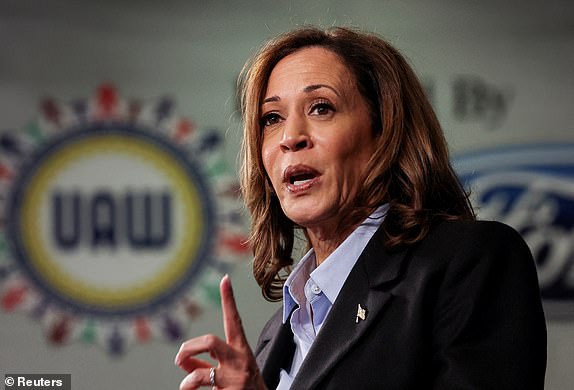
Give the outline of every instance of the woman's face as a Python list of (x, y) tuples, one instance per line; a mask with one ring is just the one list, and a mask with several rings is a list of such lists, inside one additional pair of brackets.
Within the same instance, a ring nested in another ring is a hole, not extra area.
[(325, 229), (334, 233), (338, 223), (348, 210), (362, 184), (360, 180), (375, 147), (375, 136), (372, 130), (367, 102), (359, 92), (353, 75), (336, 54), (319, 46), (300, 50), (282, 59), (274, 68), (269, 78), (266, 93), (261, 105), (261, 129), (263, 133), (262, 154), (264, 166), (285, 214), (298, 225), (311, 229)]

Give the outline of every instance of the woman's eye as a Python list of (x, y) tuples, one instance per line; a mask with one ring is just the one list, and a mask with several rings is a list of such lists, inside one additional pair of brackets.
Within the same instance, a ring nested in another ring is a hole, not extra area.
[(321, 103), (314, 104), (311, 108), (311, 110), (310, 114), (313, 115), (326, 115), (334, 111), (332, 106), (329, 104), (325, 102), (321, 102)]
[(264, 127), (273, 125), (279, 122), (281, 119), (279, 115), (275, 113), (271, 113), (264, 115), (261, 120), (261, 126)]

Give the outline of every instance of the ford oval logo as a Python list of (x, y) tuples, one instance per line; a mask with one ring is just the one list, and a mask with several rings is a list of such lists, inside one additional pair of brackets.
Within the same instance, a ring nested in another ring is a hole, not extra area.
[(565, 303), (574, 300), (574, 144), (553, 144), (547, 145), (513, 147), (476, 152), (456, 157), (452, 163), (464, 186), (471, 191), (471, 198), (480, 219), (498, 220), (512, 226), (520, 232), (531, 249), (536, 261), (543, 299)]

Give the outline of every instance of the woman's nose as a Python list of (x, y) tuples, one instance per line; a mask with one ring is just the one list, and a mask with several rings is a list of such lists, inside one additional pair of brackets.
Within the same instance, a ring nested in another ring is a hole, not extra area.
[(310, 137), (304, 121), (293, 121), (290, 123), (286, 123), (281, 141), (280, 142), (280, 147), (283, 152), (291, 151), (292, 152), (308, 148), (312, 146)]

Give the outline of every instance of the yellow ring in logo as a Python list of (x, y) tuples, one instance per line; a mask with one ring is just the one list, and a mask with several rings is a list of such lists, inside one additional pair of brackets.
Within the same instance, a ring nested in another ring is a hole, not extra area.
[[(47, 156), (31, 178), (22, 199), (21, 234), (23, 246), (27, 252), (30, 263), (38, 272), (47, 284), (64, 296), (86, 305), (109, 309), (139, 306), (161, 295), (180, 280), (190, 267), (196, 256), (205, 233), (203, 223), (205, 216), (198, 191), (182, 164), (170, 153), (153, 143), (125, 135), (111, 134), (104, 134), (75, 140), (67, 143)], [(107, 153), (117, 153), (131, 156), (152, 165), (163, 174), (172, 187), (171, 191), (183, 209), (183, 231), (188, 239), (182, 240), (162, 269), (149, 280), (143, 280), (122, 288), (108, 288), (79, 280), (69, 273), (53, 258), (43, 241), (38, 222), (42, 212), (42, 198), (48, 191), (57, 174), (67, 167), (90, 156), (100, 156)]]

